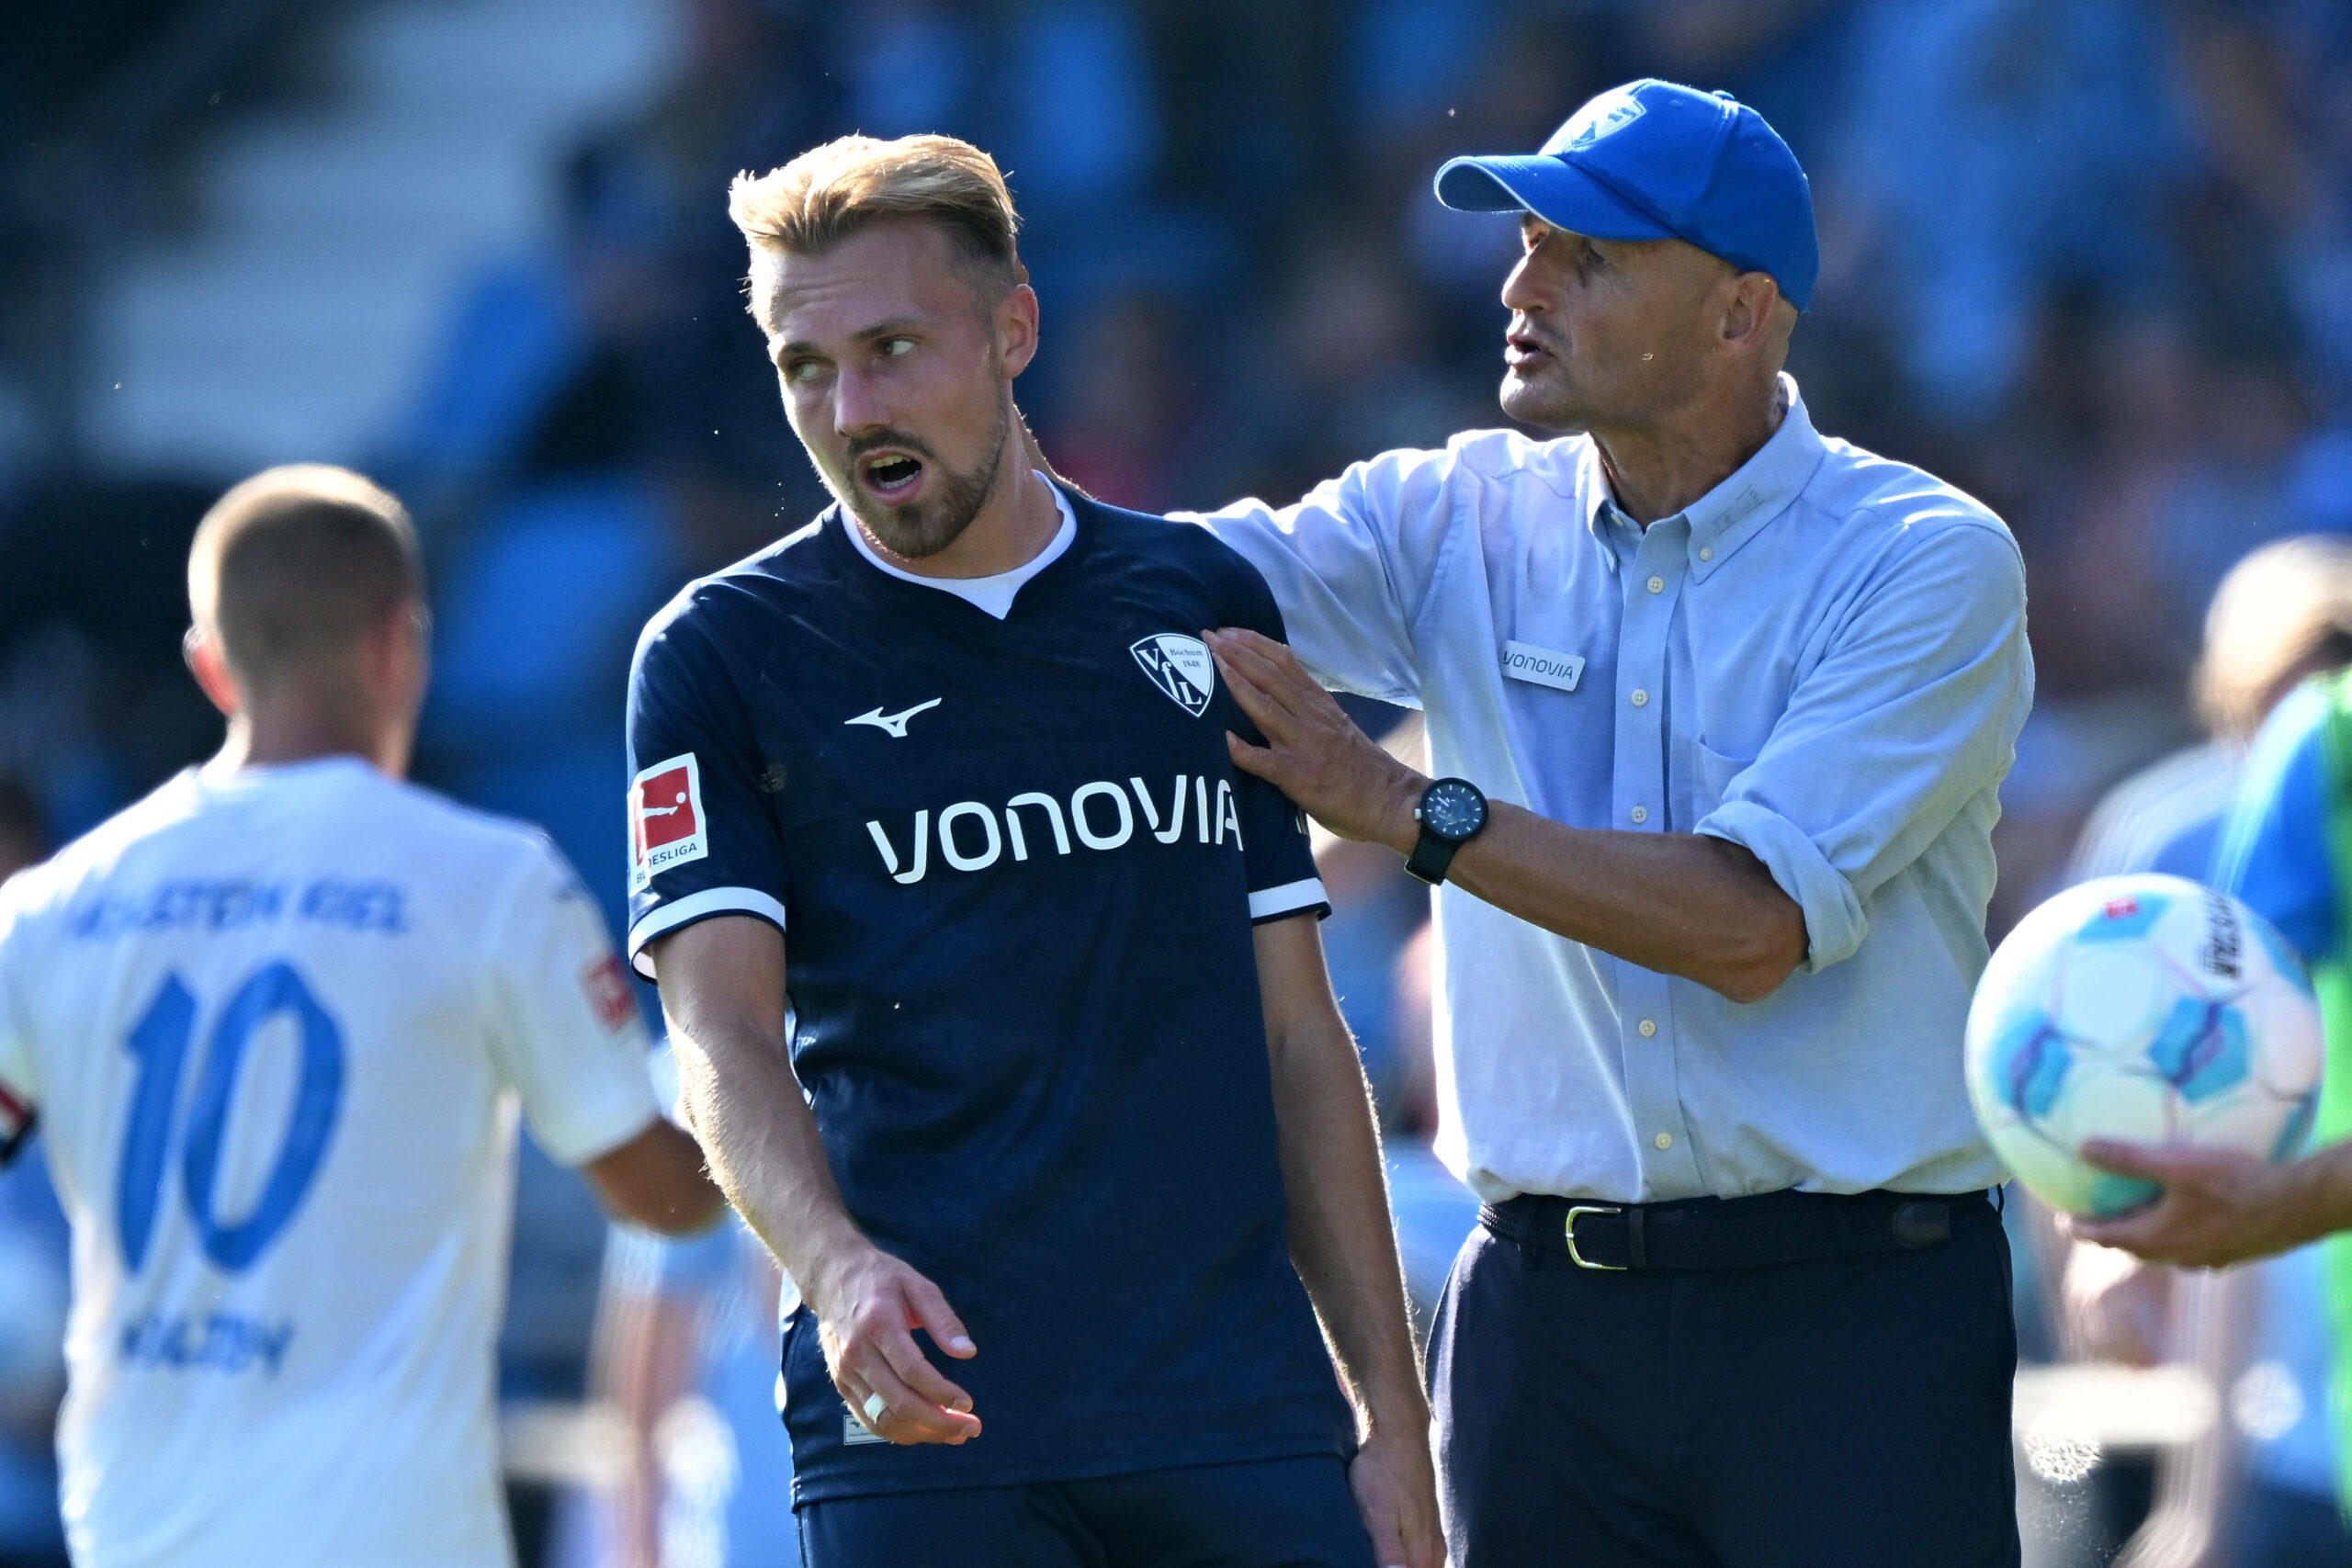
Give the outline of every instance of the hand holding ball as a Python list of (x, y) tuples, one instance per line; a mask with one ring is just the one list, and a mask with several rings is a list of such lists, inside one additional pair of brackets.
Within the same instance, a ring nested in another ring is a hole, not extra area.
[(1965, 1073), (1976, 1114), (1995, 1149), (2024, 1185), (2056, 1208), (2079, 1215), (2113, 1216), (2155, 1196), (2154, 1184), (2098, 1170), (2078, 1157), (2089, 1139), (2242, 1150), (2278, 1163), (2301, 1155), (2315, 1111), (2324, 1055), (2319, 1014), (2305, 971), (2274, 929), (2235, 898), (2180, 878), (2154, 874), (2097, 879), (2054, 897), (2021, 920), (1996, 951), (1974, 995), (1966, 1028)]

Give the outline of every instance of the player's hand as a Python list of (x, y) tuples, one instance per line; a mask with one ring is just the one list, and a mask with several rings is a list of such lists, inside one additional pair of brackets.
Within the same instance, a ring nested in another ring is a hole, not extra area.
[(1446, 1549), (1439, 1523), (1432, 1458), (1425, 1429), (1419, 1432), (1377, 1430), (1357, 1453), (1348, 1471), (1351, 1486), (1381, 1568), (1444, 1568)]
[(2120, 1216), (2099, 1220), (2061, 1214), (2060, 1227), (2075, 1239), (2122, 1249), (2148, 1260), (2198, 1268), (2216, 1268), (2288, 1251), (2318, 1235), (2306, 1214), (2306, 1161), (2281, 1166), (2234, 1150), (2127, 1144), (2094, 1139), (2081, 1150), (2084, 1159), (2105, 1170), (2157, 1183), (2164, 1190), (2152, 1202)]
[(905, 1261), (869, 1245), (845, 1263), (821, 1271), (822, 1290), (809, 1289), (809, 1303), (819, 1321), (821, 1346), (833, 1383), (851, 1411), (870, 1429), (893, 1443), (960, 1445), (982, 1430), (969, 1395), (933, 1367), (912, 1337), (922, 1329), (948, 1355), (966, 1359), (977, 1353), (975, 1345), (936, 1286)]
[(1408, 854), (1419, 835), (1412, 815), (1429, 781), (1378, 747), (1303, 668), (1288, 647), (1249, 629), (1225, 628), (1203, 633), (1238, 705), (1266, 736), (1266, 746), (1253, 746), (1228, 732), (1228, 748), (1236, 766), (1270, 783), (1333, 833), (1346, 839), (1378, 841)]

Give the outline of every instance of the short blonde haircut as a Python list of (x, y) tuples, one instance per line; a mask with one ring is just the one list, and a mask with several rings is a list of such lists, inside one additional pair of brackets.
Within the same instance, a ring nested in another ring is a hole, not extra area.
[(208, 512), (196, 532), (188, 562), (189, 605), (198, 626), (217, 638), (232, 671), (252, 692), (265, 691), (296, 671), (332, 662), (401, 605), (421, 604), (424, 589), (421, 558), (413, 525), (399, 499), (359, 474), (330, 465), (304, 464), (266, 469), (232, 488)]
[(819, 254), (876, 220), (904, 215), (939, 224), (969, 264), (976, 286), (991, 303), (1026, 277), (1015, 245), (1019, 220), (1002, 174), (989, 154), (961, 139), (920, 134), (887, 141), (851, 134), (816, 147), (764, 175), (739, 173), (729, 190), (729, 214), (751, 246), (754, 286), (751, 307), (755, 317), (763, 316), (763, 299), (756, 275), (763, 254)]
[(2215, 735), (2243, 740), (2257, 730), (2280, 685), (2301, 666), (2331, 667), (2352, 662), (2352, 539), (2301, 535), (2276, 541), (2249, 553), (2222, 579), (2207, 613), (2203, 648), (2192, 678), (2192, 694), (2199, 716)]

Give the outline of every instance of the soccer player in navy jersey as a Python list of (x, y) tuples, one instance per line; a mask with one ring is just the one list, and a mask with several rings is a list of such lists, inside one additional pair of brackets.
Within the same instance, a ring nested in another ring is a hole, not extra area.
[(1016, 255), (1012, 201), (988, 156), (949, 138), (846, 138), (735, 186), (730, 210), (751, 244), (751, 293), (794, 427), (841, 503), (767, 551), (688, 588), (647, 628), (631, 685), (632, 960), (661, 984), (692, 1122), (723, 1186), (803, 1293), (784, 1326), (783, 1371), (803, 1549), (811, 1565), (1440, 1565), (1429, 1434), (1365, 1087), (1325, 974), (1316, 925), (1324, 897), (1293, 805), (1232, 765), (1227, 734), (1259, 735), (1222, 687), (1200, 630), (1237, 624), (1279, 637), (1281, 620), (1258, 573), (1203, 531), (1102, 506), (1034, 471), (1012, 388), (1035, 349), (1038, 306)]

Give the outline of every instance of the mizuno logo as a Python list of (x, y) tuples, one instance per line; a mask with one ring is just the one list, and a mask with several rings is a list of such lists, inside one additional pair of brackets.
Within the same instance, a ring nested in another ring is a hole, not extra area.
[(913, 716), (940, 705), (944, 699), (934, 698), (893, 715), (885, 715), (879, 705), (866, 713), (856, 716), (843, 721), (845, 725), (869, 725), (883, 730), (892, 737), (902, 739), (906, 737), (908, 723)]

